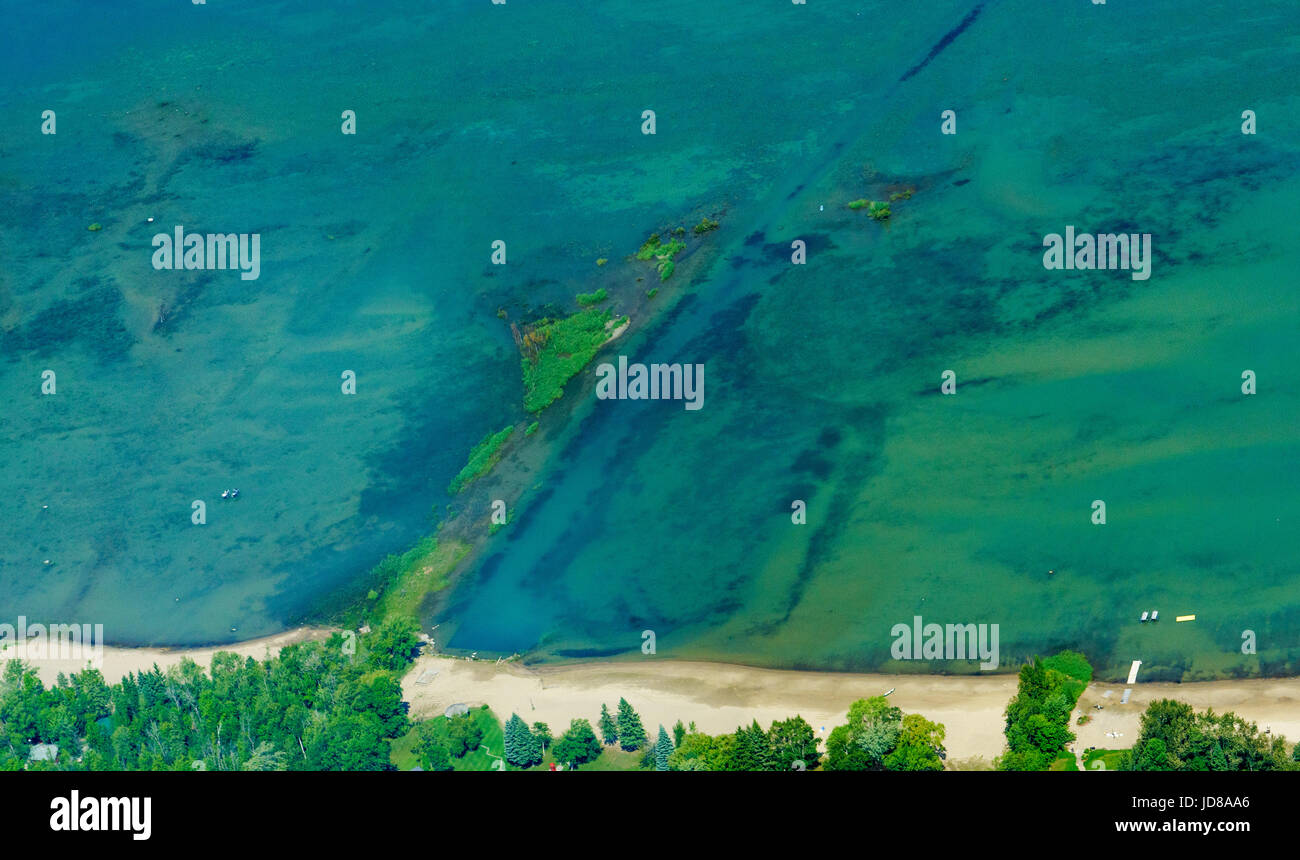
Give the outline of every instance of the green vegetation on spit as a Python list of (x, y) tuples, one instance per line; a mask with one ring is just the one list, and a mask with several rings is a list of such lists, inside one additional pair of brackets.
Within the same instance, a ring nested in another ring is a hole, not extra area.
[(693, 229), (694, 235), (702, 235), (718, 228), (720, 223), (716, 220), (712, 220), (705, 216)]
[[(450, 572), (469, 551), (469, 543), (453, 539), (439, 540), (431, 535), (425, 537), (404, 553), (388, 555), (372, 570), (369, 579), (370, 589), (366, 601), (366, 615), (380, 622), (396, 617), (416, 618), (420, 603), (427, 594), (441, 590), (448, 584)], [(362, 618), (348, 618), (349, 622), (357, 622)]]
[(508, 509), (505, 522), (498, 522), (494, 521), (489, 525), (488, 534), (492, 535), (496, 534), (499, 530), (512, 522), (515, 513), (514, 509)]
[[(608, 290), (602, 288), (575, 296), (580, 311), (561, 319), (545, 318), (524, 326), (510, 325), (521, 356), (525, 410), (537, 414), (563, 395), (564, 385), (585, 367), (615, 331), (630, 322), (627, 316), (615, 317), (610, 310), (592, 307), (609, 300)], [(417, 618), (424, 597), (447, 586), (451, 573), (472, 547), (466, 541), (427, 536), (405, 553), (389, 556), (374, 567), (352, 596), (339, 595), (313, 609), (313, 618), (355, 626), (364, 622), (377, 623), (394, 618)], [(466, 464), (448, 485), (448, 494), (455, 495), (492, 470), (503, 455), (505, 445), (516, 427), (511, 426), (485, 436), (471, 451)], [(672, 276), (675, 256), (687, 247), (679, 238), (664, 244), (657, 232), (644, 243), (635, 256), (642, 261), (655, 261), (662, 281)], [(705, 216), (694, 231), (697, 235), (716, 229), (718, 222)], [(525, 429), (524, 436), (532, 436), (541, 426), (534, 420)], [(493, 535), (505, 524), (490, 523), (487, 534)], [(505, 308), (497, 308), (497, 318), (509, 319)], [(648, 299), (657, 295), (657, 286), (646, 293)], [(673, 231), (678, 237), (687, 234), (680, 226)], [(597, 265), (606, 264), (606, 258), (598, 258)], [(448, 505), (448, 517), (456, 516)]]
[(514, 430), (513, 424), (494, 434), (490, 433), (471, 450), (467, 464), (453, 479), (448, 488), (448, 493), (454, 496), (475, 480), (488, 473), (500, 458), (502, 446)]
[(883, 221), (888, 219), (891, 214), (889, 204), (884, 202), (861, 199), (850, 202), (847, 206), (851, 209), (856, 210), (865, 208), (869, 216), (878, 221)]
[(636, 259), (644, 261), (657, 261), (657, 269), (661, 281), (666, 281), (672, 275), (675, 268), (674, 257), (686, 248), (686, 243), (679, 239), (674, 239), (665, 244), (661, 242), (660, 234), (654, 232), (636, 253)]
[(610, 324), (612, 315), (609, 310), (590, 308), (559, 320), (544, 319), (534, 324), (519, 339), (522, 356), (521, 362), (525, 392), (524, 405), (526, 410), (533, 413), (543, 410), (563, 394), (563, 386), (587, 365), (610, 335), (610, 331), (626, 323), (628, 318), (622, 317)]

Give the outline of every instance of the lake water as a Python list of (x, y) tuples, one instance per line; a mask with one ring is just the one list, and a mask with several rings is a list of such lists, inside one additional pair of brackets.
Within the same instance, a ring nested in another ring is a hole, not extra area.
[[(1175, 4), (968, 2), (882, 3), (779, 4), (489, 3), (252, 4), (139, 3), (111, 15), (56, 2), (20, 16), (0, 76), (0, 349), (6, 515), (0, 518), (0, 612), (103, 624), (112, 642), (223, 641), (277, 631), (431, 527), (468, 449), (487, 431), (522, 418), (517, 352), (497, 308), (519, 315), (588, 288), (599, 256), (618, 262), (652, 230), (702, 211), (726, 211), (695, 281), (665, 297), (665, 310), (603, 356), (706, 365), (705, 408), (692, 412), (673, 402), (595, 401), (588, 372), (554, 408), (570, 413), (511, 525), (490, 542), (438, 617), (448, 647), (556, 658), (640, 653), (643, 630), (655, 631), (657, 654), (820, 669), (970, 670), (970, 665), (890, 661), (891, 626), (912, 621), (999, 624), (1002, 663), (1058, 647), (1078, 647), (1113, 674), (1142, 658), (1144, 678), (1300, 669), (1300, 559), (1294, 551), (1297, 518), (1300, 202), (1294, 3), (1204, 4), (1190, 17)], [(194, 232), (260, 232), (262, 273), (154, 271), (150, 238), (179, 224)], [(1153, 274), (1044, 270), (1042, 238), (1071, 224), (1080, 232), (1151, 233)], [(917, 189), (882, 225), (845, 205), (904, 185)], [(509, 243), (509, 265), (488, 265), (496, 238)], [(57, 111), (58, 135), (38, 134), (43, 109)], [(339, 134), (340, 112), (357, 111), (357, 136)], [(208, 524), (190, 524), (192, 500), (207, 500)], [(57, 371), (58, 394), (40, 395), (43, 369)], [(808, 243), (808, 265), (790, 265), (793, 240)], [(357, 396), (339, 393), (344, 369), (357, 372)], [(1242, 396), (1242, 370), (1257, 373), (1259, 394)], [(945, 369), (957, 373), (957, 395), (938, 394)], [(1244, 109), (1257, 112), (1259, 134), (1240, 133)], [(657, 134), (639, 133), (645, 108), (656, 110)], [(956, 111), (957, 135), (938, 133), (946, 109)], [(807, 524), (790, 522), (794, 499), (807, 502)], [(1107, 503), (1106, 525), (1090, 522), (1094, 499)], [(1260, 653), (1240, 653), (1248, 629)]]

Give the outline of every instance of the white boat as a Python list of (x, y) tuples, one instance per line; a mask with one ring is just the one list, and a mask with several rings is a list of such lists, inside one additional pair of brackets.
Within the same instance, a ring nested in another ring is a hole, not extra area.
[(1149, 618), (1149, 612), (1143, 611), (1140, 618), (1140, 622), (1143, 623), (1147, 622)]
[(1154, 622), (1158, 621), (1158, 611), (1152, 611), (1150, 621)]

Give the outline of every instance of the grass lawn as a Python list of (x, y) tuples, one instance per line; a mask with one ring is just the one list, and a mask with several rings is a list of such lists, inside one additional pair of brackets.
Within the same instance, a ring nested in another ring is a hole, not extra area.
[(1052, 763), (1047, 770), (1052, 771), (1078, 771), (1077, 762), (1074, 755), (1071, 753), (1063, 751)]
[(640, 763), (643, 751), (625, 752), (617, 747), (605, 746), (600, 756), (594, 761), (580, 766), (578, 770), (603, 771), (626, 771), (641, 770)]
[[(640, 770), (642, 751), (624, 752), (616, 746), (606, 746), (602, 748), (602, 753), (596, 760), (580, 765), (576, 770), (583, 771), (631, 771)], [(529, 770), (549, 770), (554, 758), (552, 752), (548, 747), (542, 763)]]
[[(1119, 770), (1120, 760), (1125, 750), (1095, 749), (1084, 753), (1084, 768), (1090, 770), (1094, 769), (1093, 762), (1099, 760), (1103, 761), (1106, 770)], [(1095, 769), (1101, 769), (1100, 765)]]
[[(492, 771), (494, 763), (504, 750), (504, 731), (500, 722), (490, 709), (481, 707), (471, 709), (470, 713), (483, 729), (483, 738), (479, 748), (458, 759), (452, 758), (453, 769), (457, 771)], [(393, 741), (389, 759), (400, 770), (410, 770), (419, 763), (414, 751), (415, 733), (414, 728), (404, 736)], [(435, 725), (440, 737), (444, 736), (448, 718), (440, 715), (430, 721)], [(506, 770), (519, 770), (507, 764)]]

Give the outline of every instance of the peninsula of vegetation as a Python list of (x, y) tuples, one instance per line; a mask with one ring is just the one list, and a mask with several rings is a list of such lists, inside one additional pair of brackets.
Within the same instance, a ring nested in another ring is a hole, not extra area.
[[(625, 332), (631, 324), (631, 316), (616, 313), (607, 306), (621, 300), (634, 306), (656, 294), (658, 286), (641, 299), (634, 274), (645, 262), (652, 265), (661, 285), (672, 277), (683, 253), (720, 227), (720, 218), (704, 214), (692, 230), (680, 225), (661, 231), (672, 236), (667, 242), (655, 231), (627, 261), (627, 269), (603, 286), (575, 296), (577, 310), (566, 316), (546, 316), (526, 322), (510, 322), (511, 334), (519, 351), (524, 394), (522, 420), (486, 435), (470, 451), (465, 465), (448, 485), (447, 494), (458, 498), (456, 510), (450, 507), (434, 532), (403, 553), (389, 555), (373, 568), (351, 597), (339, 594), (313, 612), (313, 619), (355, 628), (385, 623), (397, 619), (416, 620), (430, 609), (429, 599), (450, 584), (454, 571), (482, 540), (489, 538), (514, 519), (516, 500), (510, 500), (504, 521), (494, 517), (479, 531), (473, 531), (489, 501), (474, 487), (488, 477), (510, 449), (517, 449), (540, 430), (539, 414), (562, 397), (567, 383), (590, 363), (602, 347)], [(499, 309), (496, 316), (508, 321), (507, 311)], [(448, 528), (460, 519), (460, 528)]]

